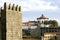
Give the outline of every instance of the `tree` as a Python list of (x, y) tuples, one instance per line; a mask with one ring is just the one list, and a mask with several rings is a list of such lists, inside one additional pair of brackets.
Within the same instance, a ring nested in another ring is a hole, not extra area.
[(58, 22), (55, 20), (50, 20), (49, 23), (50, 24), (54, 27), (57, 27), (58, 26)]
[(52, 24), (52, 19), (51, 21), (50, 19), (48, 24)]
[(46, 26), (49, 22), (50, 21), (44, 21), (44, 23)]
[(53, 26), (56, 27), (58, 26), (58, 22), (55, 20), (53, 20), (52, 23)]
[(45, 26), (46, 25), (49, 24), (53, 27), (57, 27), (58, 26), (58, 22), (55, 20), (51, 20), (47, 21), (44, 21)]

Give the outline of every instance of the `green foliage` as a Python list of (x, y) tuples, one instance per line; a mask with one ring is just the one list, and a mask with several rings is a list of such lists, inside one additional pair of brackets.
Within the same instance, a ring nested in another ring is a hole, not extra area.
[(49, 22), (50, 21), (44, 21), (44, 23), (46, 26)]
[(48, 21), (44, 21), (44, 23), (45, 25), (50, 24), (52, 25), (50, 26), (57, 27), (58, 27), (58, 22), (55, 20), (50, 20)]
[(49, 24), (52, 24), (52, 20), (49, 20)]
[(55, 20), (53, 20), (52, 23), (53, 26), (56, 27), (58, 26), (58, 22)]

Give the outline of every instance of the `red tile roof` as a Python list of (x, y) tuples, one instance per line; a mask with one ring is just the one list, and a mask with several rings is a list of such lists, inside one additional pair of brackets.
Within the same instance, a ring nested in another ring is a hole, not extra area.
[(42, 16), (36, 19), (49, 19), (47, 18), (42, 14)]
[(28, 26), (28, 22), (24, 22), (23, 21), (22, 26)]

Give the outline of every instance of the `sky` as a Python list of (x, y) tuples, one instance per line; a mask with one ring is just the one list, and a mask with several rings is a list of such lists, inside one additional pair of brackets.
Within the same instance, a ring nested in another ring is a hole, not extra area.
[(21, 6), (22, 10), (22, 20), (23, 22), (28, 21), (33, 21), (38, 19), (36, 18), (38, 18), (43, 14), (48, 18), (52, 20), (57, 20), (60, 26), (60, 0), (0, 0), (0, 8), (2, 6), (3, 7), (4, 2), (7, 2), (9, 5), (9, 3), (14, 4)]

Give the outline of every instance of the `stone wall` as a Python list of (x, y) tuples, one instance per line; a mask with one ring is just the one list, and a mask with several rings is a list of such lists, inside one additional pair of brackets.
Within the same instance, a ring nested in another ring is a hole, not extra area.
[(7, 3), (4, 3), (4, 7), (3, 11), (0, 12), (2, 12), (1, 16), (2, 14), (1, 20), (2, 18), (2, 25), (3, 29), (2, 27), (3, 32), (2, 30), (2, 37), (3, 35), (2, 40), (22, 40), (22, 16), (21, 7), (18, 7), (18, 5), (16, 6), (15, 7), (13, 3), (12, 7), (11, 4), (7, 5)]
[(56, 33), (45, 33), (43, 38), (41, 39), (48, 40), (54, 37), (55, 35), (56, 37)]
[(35, 38), (23, 38), (23, 40), (39, 40), (41, 39)]

